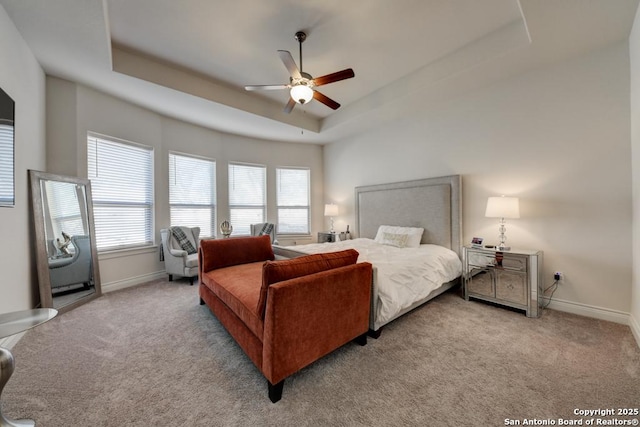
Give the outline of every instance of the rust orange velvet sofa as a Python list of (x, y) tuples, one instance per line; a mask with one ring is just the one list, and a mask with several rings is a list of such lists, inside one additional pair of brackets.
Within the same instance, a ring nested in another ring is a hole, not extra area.
[(239, 345), (267, 379), (269, 397), (275, 404), (281, 397), (285, 378), (352, 340), (365, 346), (369, 322), (372, 268), (370, 263), (356, 263), (358, 254), (355, 250), (305, 256), (288, 260), (275, 260), (269, 235), (255, 237), (242, 237), (202, 241), (199, 249), (200, 303), (206, 304)]

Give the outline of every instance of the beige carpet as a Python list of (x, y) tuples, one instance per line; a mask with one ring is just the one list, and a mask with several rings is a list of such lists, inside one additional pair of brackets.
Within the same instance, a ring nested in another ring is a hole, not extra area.
[(640, 351), (627, 326), (547, 310), (540, 319), (528, 319), (523, 314), (477, 302), (466, 302), (455, 293), (448, 293), (387, 326), (379, 340), (369, 340), (368, 346), (347, 345), (286, 380), (282, 400), (274, 405), (268, 400), (265, 380), (204, 305), (198, 305), (197, 287), (184, 282), (159, 281), (108, 294), (28, 332), (13, 350), (18, 366), (3, 395), (4, 414), (12, 418), (34, 417), (38, 426), (396, 426), (503, 426), (506, 420), (592, 418), (573, 415), (575, 409), (640, 407)]

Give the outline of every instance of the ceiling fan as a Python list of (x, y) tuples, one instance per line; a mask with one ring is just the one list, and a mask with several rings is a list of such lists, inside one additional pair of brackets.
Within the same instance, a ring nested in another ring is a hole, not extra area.
[(342, 80), (355, 77), (354, 71), (351, 68), (315, 78), (309, 74), (302, 71), (302, 43), (306, 40), (307, 34), (301, 30), (295, 33), (295, 39), (299, 42), (300, 60), (300, 68), (298, 68), (290, 52), (283, 50), (277, 50), (280, 58), (291, 75), (289, 84), (275, 85), (255, 85), (245, 86), (245, 90), (249, 91), (260, 90), (271, 90), (290, 89), (290, 98), (284, 109), (284, 113), (290, 113), (294, 107), (296, 103), (301, 104), (308, 103), (312, 98), (335, 110), (341, 107), (339, 103), (329, 98), (315, 89), (317, 87)]

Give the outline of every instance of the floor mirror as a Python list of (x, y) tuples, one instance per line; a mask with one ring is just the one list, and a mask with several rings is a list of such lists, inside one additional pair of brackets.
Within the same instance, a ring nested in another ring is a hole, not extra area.
[(30, 170), (30, 177), (33, 220), (35, 235), (37, 268), (39, 283), (41, 308), (54, 308), (61, 312), (68, 311), (101, 295), (101, 288), (95, 236), (90, 180), (76, 177), (65, 176)]

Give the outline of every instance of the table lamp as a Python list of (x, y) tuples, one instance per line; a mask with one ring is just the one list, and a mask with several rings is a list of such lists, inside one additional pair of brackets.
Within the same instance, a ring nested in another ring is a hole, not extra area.
[(505, 234), (506, 229), (505, 224), (505, 218), (520, 218), (519, 207), (519, 199), (516, 197), (508, 197), (503, 196), (499, 197), (489, 197), (487, 203), (485, 216), (491, 218), (500, 218), (499, 234), (500, 242), (496, 249), (500, 250), (510, 250), (511, 248), (505, 245), (507, 238)]
[(333, 217), (338, 215), (338, 206), (334, 204), (325, 204), (324, 215), (325, 216), (329, 216), (330, 218), (331, 224), (330, 231), (331, 233), (335, 233), (334, 226), (334, 219)]

